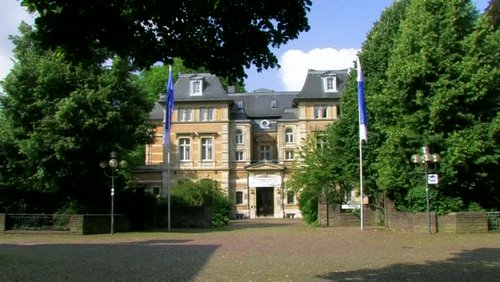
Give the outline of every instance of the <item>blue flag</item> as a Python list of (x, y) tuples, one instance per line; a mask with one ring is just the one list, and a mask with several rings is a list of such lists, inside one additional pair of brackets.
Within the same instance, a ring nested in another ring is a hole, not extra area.
[(359, 122), (359, 135), (360, 141), (363, 140), (367, 141), (367, 118), (365, 102), (364, 93), (364, 80), (361, 65), (359, 59), (359, 57), (357, 57), (357, 70), (358, 92), (358, 100)]
[(166, 98), (165, 96), (166, 102), (165, 110), (164, 137), (164, 144), (169, 144), (170, 140), (170, 136), (171, 122), (172, 116), (174, 109), (174, 84), (173, 80), (172, 69), (170, 65), (169, 67), (169, 73), (167, 85), (166, 90)]

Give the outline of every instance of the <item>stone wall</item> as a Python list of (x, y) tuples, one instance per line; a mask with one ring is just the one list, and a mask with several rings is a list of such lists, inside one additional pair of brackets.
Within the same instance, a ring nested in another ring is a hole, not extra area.
[[(69, 224), (71, 233), (84, 235), (91, 234), (103, 234), (111, 232), (111, 219), (110, 215), (106, 214), (102, 215), (84, 214), (77, 214), (75, 215), (71, 215)], [(114, 215), (114, 232), (125, 232), (130, 231), (130, 225), (126, 216), (122, 215)]]
[[(439, 216), (435, 212), (430, 212), (430, 225), (431, 233), (450, 233), (454, 234), (463, 233), (467, 233), (488, 232), (488, 221), (486, 213), (482, 212), (460, 212)], [(414, 233), (429, 233), (429, 216), (427, 212), (403, 212), (395, 211), (393, 202), (387, 201), (387, 205), (385, 213), (385, 221), (386, 227)], [(339, 205), (328, 204), (324, 196), (319, 199), (318, 208), (318, 222), (321, 227), (335, 227), (360, 226), (360, 218), (359, 213), (342, 212)], [(364, 213), (364, 226), (376, 226), (381, 220), (378, 212), (370, 209), (365, 206)]]
[[(488, 220), (485, 212), (462, 212), (452, 213), (445, 215), (437, 215), (433, 212), (431, 212), (431, 233), (451, 233), (455, 234), (460, 233), (488, 232)], [(428, 233), (428, 214), (425, 212), (416, 213), (395, 211), (395, 206), (392, 201), (388, 200), (387, 203), (386, 221), (388, 227), (410, 232), (423, 233)]]
[(438, 216), (438, 224), (437, 228), (438, 232), (443, 233), (451, 233), (455, 234), (462, 233), (469, 233), (488, 232), (488, 222), (487, 215), (483, 212), (459, 212), (457, 213), (452, 213), (442, 216)]
[[(423, 233), (427, 233), (429, 224), (428, 215), (426, 212), (419, 212), (415, 213), (409, 212), (403, 212), (389, 211), (386, 216), (387, 226), (391, 228), (402, 230), (408, 232)], [(436, 225), (437, 221), (436, 214), (434, 213), (430, 213), (431, 223), (431, 232), (435, 233), (437, 229)]]
[[(359, 211), (355, 212), (342, 212), (340, 205), (331, 204), (327, 203), (326, 199), (323, 195), (319, 200), (318, 207), (318, 222), (320, 226), (325, 227), (337, 227), (356, 226), (360, 226), (360, 215)], [(377, 212), (370, 209), (366, 204), (363, 211), (364, 226), (376, 226), (380, 221), (377, 216)]]
[(6, 214), (0, 213), (0, 232), (2, 232), (6, 230)]

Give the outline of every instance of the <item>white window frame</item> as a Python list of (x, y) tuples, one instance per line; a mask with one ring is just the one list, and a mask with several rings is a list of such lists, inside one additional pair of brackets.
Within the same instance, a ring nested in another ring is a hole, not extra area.
[(285, 131), (285, 143), (291, 144), (289, 143), (294, 143), (294, 133), (292, 128), (286, 128)]
[(338, 92), (337, 87), (337, 77), (335, 76), (327, 76), (322, 78), (323, 80), (323, 87), (325, 92), (330, 93)]
[(314, 105), (314, 118), (317, 119), (323, 119), (328, 118), (328, 106), (326, 105)]
[(190, 161), (191, 159), (191, 139), (182, 137), (183, 138), (179, 138), (178, 144), (179, 148), (179, 160), (182, 161)]
[(269, 145), (261, 145), (260, 148), (260, 160), (271, 160), (271, 146)]
[(238, 161), (244, 161), (244, 152), (242, 151), (235, 151), (235, 160)]
[(294, 151), (292, 150), (285, 150), (285, 160), (293, 160), (294, 158)]
[(272, 99), (271, 102), (271, 108), (277, 108), (277, 100), (276, 99)]
[(200, 157), (202, 161), (211, 161), (213, 160), (214, 150), (214, 142), (213, 138), (209, 137), (202, 137), (200, 141), (201, 147)]
[(200, 107), (200, 120), (203, 121), (213, 121), (214, 119), (214, 108), (212, 107)]
[(236, 129), (235, 134), (235, 144), (244, 144), (244, 138), (243, 131), (240, 129)]
[(178, 119), (180, 122), (191, 121), (192, 121), (192, 109), (190, 108), (179, 108), (178, 111)]
[(193, 96), (201, 96), (203, 92), (203, 79), (201, 78), (192, 78), (190, 82), (190, 95)]

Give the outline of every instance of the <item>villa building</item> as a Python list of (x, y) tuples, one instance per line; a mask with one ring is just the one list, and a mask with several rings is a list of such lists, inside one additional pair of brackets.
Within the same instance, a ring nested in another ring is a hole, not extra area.
[(170, 155), (164, 149), (163, 143), (164, 133), (165, 99), (164, 94), (149, 115), (156, 126), (156, 138), (154, 143), (146, 147), (145, 165), (137, 168), (134, 175), (136, 184), (151, 192), (166, 198), (168, 178), (173, 183), (181, 179), (189, 178), (195, 180), (206, 178), (216, 180), (234, 203), (234, 216), (246, 218), (271, 217), (279, 218), (288, 217), (301, 217), (296, 194), (287, 188), (286, 183), (293, 170), (300, 164), (298, 149), (305, 144), (308, 135), (315, 132), (320, 133), (339, 116), (339, 105), (341, 93), (348, 74), (347, 70), (325, 71), (309, 70), (302, 90), (291, 92), (277, 92), (267, 89), (259, 89), (249, 93), (235, 93), (233, 86), (224, 89), (218, 77), (210, 74), (202, 73), (180, 75), (174, 86), (175, 100), (170, 133)]

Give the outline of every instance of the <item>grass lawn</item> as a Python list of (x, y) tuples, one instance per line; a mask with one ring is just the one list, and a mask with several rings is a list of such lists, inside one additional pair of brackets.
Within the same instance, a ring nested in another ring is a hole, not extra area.
[(320, 228), (307, 226), (296, 220), (244, 220), (232, 222), (230, 226), (214, 230), (173, 230), (169, 232), (137, 232), (100, 235), (24, 234), (0, 233), (0, 281), (348, 281), (500, 281), (500, 233), (456, 234), (412, 234), (389, 230), (371, 228), (361, 231), (357, 228)]

